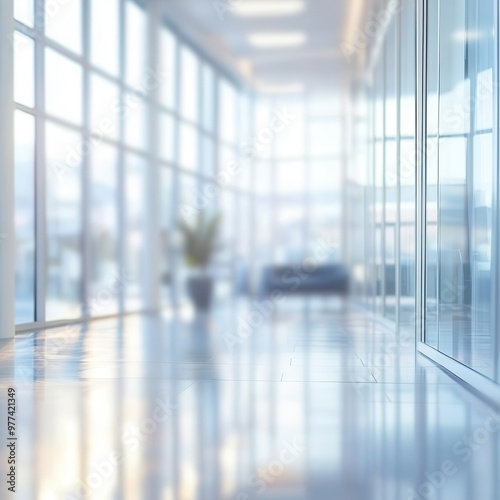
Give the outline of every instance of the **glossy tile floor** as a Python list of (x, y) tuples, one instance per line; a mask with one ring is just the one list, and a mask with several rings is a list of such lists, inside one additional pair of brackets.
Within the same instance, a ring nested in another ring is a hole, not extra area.
[[(291, 500), (300, 499), (379, 500), (434, 499), (448, 500), (499, 500), (500, 416), (424, 357), (414, 355), (411, 336), (401, 332), (399, 342), (390, 324), (353, 308), (343, 313), (321, 302), (290, 299), (272, 314), (253, 306), (236, 306), (231, 310), (193, 319), (187, 313), (176, 317), (129, 317), (20, 335), (0, 347), (1, 388), (0, 399), (0, 425), (5, 435), (7, 387), (17, 389), (18, 474), (16, 495), (7, 492), (7, 484), (2, 480), (0, 498), (39, 499), (116, 499), (139, 500), (174, 499)], [(3, 445), (0, 454), (2, 475), (6, 473), (7, 451)]]

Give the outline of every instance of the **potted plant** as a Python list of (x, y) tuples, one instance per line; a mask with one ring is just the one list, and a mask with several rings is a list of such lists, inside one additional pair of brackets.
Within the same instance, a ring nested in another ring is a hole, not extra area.
[(213, 279), (208, 272), (208, 265), (217, 246), (217, 234), (221, 219), (220, 214), (207, 218), (203, 212), (199, 212), (193, 225), (181, 220), (180, 227), (183, 237), (184, 254), (186, 263), (192, 270), (187, 282), (188, 293), (194, 304), (197, 310), (207, 310), (210, 306), (213, 290)]

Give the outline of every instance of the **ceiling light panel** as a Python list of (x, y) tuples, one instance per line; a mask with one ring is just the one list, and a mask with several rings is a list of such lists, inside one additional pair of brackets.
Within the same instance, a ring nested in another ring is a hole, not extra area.
[(271, 32), (267, 33), (256, 33), (250, 34), (248, 40), (251, 45), (257, 48), (291, 48), (300, 46), (305, 44), (307, 38), (305, 34), (301, 32)]
[(306, 6), (304, 0), (239, 0), (231, 9), (233, 14), (242, 17), (273, 17), (297, 15), (305, 11)]

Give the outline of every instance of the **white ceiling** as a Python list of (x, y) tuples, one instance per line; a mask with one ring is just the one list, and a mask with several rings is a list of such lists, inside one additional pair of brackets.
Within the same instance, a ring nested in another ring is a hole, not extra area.
[[(343, 39), (343, 30), (348, 12), (349, 0), (306, 0), (306, 10), (298, 15), (287, 17), (257, 18), (239, 18), (229, 11), (222, 20), (214, 7), (214, 0), (157, 0), (167, 19), (198, 46), (227, 69), (237, 75), (244, 75), (248, 83), (260, 90), (267, 90), (301, 84), (308, 90), (338, 86), (344, 81), (349, 69), (349, 65), (342, 55), (341, 46)], [(248, 42), (248, 34), (255, 32), (280, 32), (297, 31), (304, 32), (308, 38), (306, 44), (298, 48), (273, 50), (253, 48)], [(220, 0), (227, 3), (231, 0)]]

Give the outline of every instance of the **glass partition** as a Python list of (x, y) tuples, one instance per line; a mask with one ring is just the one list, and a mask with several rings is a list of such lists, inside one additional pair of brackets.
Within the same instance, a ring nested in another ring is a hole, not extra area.
[[(494, 377), (495, 357), (495, 330), (492, 313), (497, 305), (493, 292), (492, 256), (494, 252), (494, 236), (492, 222), (496, 164), (494, 159), (493, 84), (495, 42), (494, 2), (474, 0), (439, 0), (439, 23), (432, 27), (438, 35), (439, 57), (438, 92), (433, 94), (429, 87), (427, 111), (428, 125), (432, 117), (438, 120), (435, 136), (436, 147), (427, 151), (427, 229), (428, 241), (426, 258), (427, 274), (427, 303), (436, 304), (437, 309), (429, 310), (425, 341), (442, 353), (490, 378)], [(429, 75), (434, 74), (430, 66), (435, 65), (434, 50), (428, 52)], [(438, 316), (431, 329), (432, 313)], [(430, 234), (437, 234), (437, 238), (429, 238)]]

